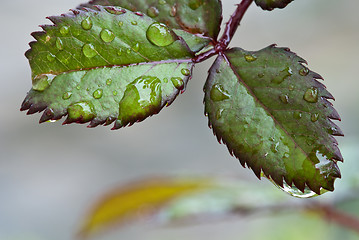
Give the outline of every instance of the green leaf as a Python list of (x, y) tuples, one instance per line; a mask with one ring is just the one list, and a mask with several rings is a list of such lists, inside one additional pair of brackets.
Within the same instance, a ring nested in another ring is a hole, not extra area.
[(164, 24), (156, 22), (151, 18), (119, 8), (98, 7), (97, 10), (85, 9), (57, 17), (48, 18), (56, 25), (48, 26), (43, 26), (44, 32), (32, 33), (37, 41), (30, 43), (31, 48), (26, 54), (32, 70), (33, 87), (23, 102), (21, 110), (29, 110), (28, 114), (44, 111), (40, 122), (59, 119), (63, 116), (69, 115), (65, 123), (79, 122), (83, 123), (91, 121), (89, 126), (93, 127), (103, 123), (110, 124), (116, 120), (115, 129), (144, 119), (149, 116), (157, 113), (165, 106), (170, 104), (180, 92), (184, 90), (190, 76), (193, 65), (192, 59), (194, 55), (188, 48), (185, 42)]
[[(205, 88), (205, 111), (208, 115), (210, 125), (218, 139), (223, 141), (227, 146), (230, 152), (238, 158), (243, 166), (248, 165), (260, 179), (261, 173), (282, 187), (296, 187), (303, 192), (307, 187), (319, 195), (322, 189), (334, 191), (334, 180), (341, 176), (336, 162), (343, 160), (333, 135), (342, 136), (342, 132), (330, 119), (341, 120), (338, 114), (327, 99), (333, 99), (332, 95), (317, 81), (321, 76), (311, 71), (304, 65), (305, 61), (286, 48), (277, 48), (273, 45), (256, 52), (250, 52), (237, 48), (229, 50), (222, 55), (218, 57), (211, 69)], [(287, 184), (283, 184), (283, 178)]]
[(276, 8), (285, 8), (288, 4), (292, 2), (294, 0), (255, 0), (255, 3), (259, 6), (264, 10), (266, 10), (270, 11)]
[(81, 7), (94, 7), (95, 5), (112, 6), (119, 6), (130, 10), (134, 12), (137, 11), (144, 13), (151, 17), (157, 21), (164, 23), (173, 29), (177, 35), (182, 37), (188, 44), (192, 51), (197, 52), (207, 45), (212, 41), (216, 40), (219, 33), (222, 19), (222, 8), (220, 0), (138, 0), (93, 0), (86, 4), (79, 5)]

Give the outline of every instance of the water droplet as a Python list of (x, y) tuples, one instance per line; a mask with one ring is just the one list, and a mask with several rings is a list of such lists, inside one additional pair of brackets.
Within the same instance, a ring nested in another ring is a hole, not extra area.
[(133, 25), (137, 25), (138, 24), (137, 21), (132, 21), (131, 24)]
[(117, 15), (120, 15), (126, 13), (126, 10), (121, 8), (110, 6), (109, 7), (105, 7), (105, 10), (109, 13)]
[[(289, 186), (286, 182), (283, 182), (283, 187), (282, 187), (277, 184), (271, 179), (269, 179), (274, 185), (283, 191), (289, 194), (294, 197), (301, 198), (309, 198), (317, 196), (318, 195), (307, 187), (305, 187), (304, 192), (300, 191), (297, 187), (293, 186)], [(326, 190), (323, 190), (323, 194), (325, 191)]]
[(51, 53), (48, 53), (47, 58), (49, 62), (54, 62), (56, 58), (56, 56)]
[(113, 92), (114, 97), (115, 96), (119, 94), (118, 93), (115, 89)]
[(122, 55), (122, 49), (120, 49), (117, 51), (117, 55), (120, 56)]
[(185, 68), (183, 68), (182, 70), (181, 68), (181, 73), (185, 76), (189, 76), (190, 74), (190, 70)]
[(112, 83), (112, 79), (107, 79), (106, 81), (106, 85), (110, 86)]
[(147, 13), (148, 16), (152, 18), (154, 18), (158, 16), (159, 14), (159, 10), (155, 7), (151, 6), (153, 7), (148, 8)]
[(59, 38), (57, 38), (56, 41), (56, 46), (58, 50), (63, 50), (64, 48), (62, 40)]
[(225, 90), (224, 90), (223, 86), (219, 84), (214, 84), (210, 92), (210, 98), (214, 101), (222, 101), (230, 98), (230, 97), (229, 93)]
[(157, 46), (163, 47), (167, 46), (171, 44), (175, 41), (175, 36), (174, 34), (165, 24), (156, 22), (150, 25), (146, 33), (147, 39), (153, 44)]
[(318, 121), (319, 117), (319, 114), (317, 113), (313, 114), (311, 114), (311, 121), (314, 122)]
[(159, 111), (161, 107), (162, 95), (161, 85), (161, 81), (157, 77), (151, 76), (141, 76), (127, 86), (125, 93), (119, 104), (119, 110), (118, 121), (116, 122), (115, 129), (128, 124), (128, 123), (138, 121), (136, 120), (143, 119)]
[(76, 87), (77, 90), (80, 90), (81, 88), (80, 84), (79, 86), (78, 84)]
[(273, 78), (272, 81), (274, 83), (278, 84), (282, 83), (282, 82), (293, 74), (291, 68), (288, 67), (278, 73), (278, 75)]
[(77, 27), (73, 26), (71, 28), (71, 32), (73, 36), (78, 37), (81, 33), (81, 29)]
[(244, 57), (247, 62), (252, 62), (257, 60), (257, 57), (253, 55), (245, 55)]
[(119, 27), (122, 27), (123, 26), (123, 22), (121, 21), (118, 23)]
[(166, 78), (164, 78), (163, 81), (164, 83), (168, 83), (168, 79)]
[(60, 29), (60, 33), (64, 36), (68, 34), (69, 32), (69, 27), (67, 26), (62, 26)]
[(45, 38), (45, 43), (49, 42), (51, 40), (51, 36), (47, 35)]
[(56, 76), (54, 75), (47, 74), (43, 74), (43, 75), (36, 76), (32, 81), (32, 88), (37, 91), (41, 91), (39, 92), (46, 90), (51, 84), (51, 83)]
[(288, 95), (283, 95), (279, 96), (280, 99), (283, 103), (288, 104), (289, 103), (289, 99)]
[(75, 103), (69, 106), (67, 110), (68, 114), (68, 117), (66, 121), (67, 123), (76, 122), (84, 123), (89, 121), (93, 119), (96, 116), (95, 113), (93, 104), (90, 102), (77, 102), (79, 103)]
[(115, 36), (113, 32), (107, 29), (103, 29), (100, 34), (101, 39), (105, 42), (108, 43), (112, 42), (115, 38)]
[(166, 4), (166, 1), (164, 0), (159, 0), (159, 4), (162, 5)]
[(100, 99), (103, 95), (103, 89), (97, 89), (97, 90), (93, 92), (93, 97), (96, 99)]
[(173, 77), (172, 79), (171, 77), (171, 80), (173, 84), (175, 87), (176, 88), (179, 90), (183, 90), (184, 88), (184, 82), (181, 78), (177, 77)]
[(296, 119), (298, 119), (298, 120), (302, 118), (302, 113), (298, 111), (296, 111), (293, 113), (293, 117)]
[(83, 47), (83, 52), (86, 57), (91, 58), (96, 56), (97, 55), (97, 51), (96, 51), (94, 46), (91, 44), (85, 44)]
[(271, 149), (273, 153), (277, 153), (279, 150), (278, 151), (279, 143), (279, 142), (276, 143), (271, 146)]
[(171, 17), (175, 17), (177, 13), (177, 9), (176, 5), (175, 5), (171, 7), (170, 14)]
[(299, 74), (302, 76), (307, 76), (309, 73), (309, 69), (307, 67), (303, 67), (303, 68), (299, 70)]
[(318, 89), (314, 87), (313, 87), (309, 89), (308, 89), (305, 93), (303, 97), (304, 100), (310, 103), (314, 103), (318, 102)]
[(221, 118), (224, 111), (224, 109), (218, 109), (216, 113), (216, 119), (219, 120)]
[(88, 17), (84, 19), (81, 23), (82, 28), (85, 30), (90, 30), (92, 28), (93, 24), (91, 19), (89, 18), (91, 17)]
[(188, 6), (193, 10), (195, 10), (202, 6), (204, 2), (204, 0), (190, 0)]
[(140, 44), (138, 43), (137, 43), (131, 48), (136, 52), (138, 52), (140, 48)]
[(126, 53), (129, 54), (131, 53), (131, 49), (127, 49)]
[(289, 88), (290, 91), (293, 91), (295, 89), (294, 85), (290, 85)]
[(289, 153), (285, 153), (283, 157), (285, 158), (289, 158), (290, 154), (289, 156)]
[(67, 100), (71, 98), (72, 94), (72, 92), (65, 92), (62, 97), (64, 100)]
[(263, 78), (265, 75), (263, 73), (259, 73), (258, 76), (259, 78)]

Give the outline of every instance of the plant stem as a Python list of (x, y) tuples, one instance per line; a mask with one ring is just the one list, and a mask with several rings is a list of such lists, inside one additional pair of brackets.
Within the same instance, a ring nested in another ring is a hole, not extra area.
[(198, 55), (193, 61), (196, 63), (202, 62), (210, 57), (226, 50), (234, 35), (245, 13), (253, 1), (254, 0), (242, 0), (241, 4), (237, 4), (237, 7), (235, 11), (231, 16), (231, 17), (227, 23), (223, 34), (219, 41), (215, 44), (214, 48), (208, 51)]

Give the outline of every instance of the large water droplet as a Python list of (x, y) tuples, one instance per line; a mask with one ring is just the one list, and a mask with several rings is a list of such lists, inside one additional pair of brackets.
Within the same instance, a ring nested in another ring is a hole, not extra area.
[[(305, 187), (304, 192), (300, 191), (297, 187), (293, 186), (289, 186), (286, 182), (283, 182), (283, 187), (280, 186), (273, 181), (274, 180), (269, 179), (274, 185), (283, 191), (289, 194), (294, 197), (301, 198), (309, 198), (313, 197), (318, 196), (317, 194), (307, 187)], [(321, 193), (327, 192), (324, 189), (320, 191), (322, 192)]]
[(65, 92), (62, 97), (64, 100), (67, 100), (71, 98), (72, 94), (72, 92)]
[(318, 89), (314, 87), (313, 87), (309, 89), (305, 92), (305, 93), (303, 97), (304, 99), (305, 100), (310, 103), (314, 103), (318, 102)]
[(64, 36), (68, 34), (69, 32), (69, 27), (67, 26), (62, 26), (60, 29), (60, 33)]
[(185, 76), (189, 76), (190, 74), (190, 70), (186, 68), (182, 68), (184, 69), (181, 69), (181, 73)]
[(162, 95), (161, 85), (161, 81), (157, 77), (151, 76), (141, 76), (127, 86), (125, 93), (119, 104), (119, 112), (118, 121), (116, 122), (115, 129), (128, 124), (128, 123), (143, 119), (159, 111), (161, 107)]
[(150, 25), (146, 33), (147, 39), (153, 44), (157, 46), (163, 47), (172, 44), (176, 39), (175, 40), (175, 35), (165, 24), (156, 22)]
[(63, 50), (64, 48), (64, 46), (62, 40), (59, 38), (57, 38), (56, 41), (56, 43), (55, 43), (58, 50)]
[(46, 90), (51, 84), (51, 83), (56, 76), (54, 75), (48, 74), (44, 74), (42, 75), (36, 76), (32, 81), (32, 88), (37, 91), (41, 91), (39, 92)]
[(245, 55), (244, 57), (247, 62), (253, 62), (257, 60), (257, 57), (253, 55)]
[(96, 56), (97, 55), (97, 51), (96, 51), (94, 46), (91, 44), (85, 44), (83, 47), (83, 52), (86, 57), (91, 58)]
[(171, 77), (171, 80), (173, 84), (175, 87), (176, 88), (179, 90), (183, 90), (184, 88), (184, 82), (181, 78), (177, 77), (173, 77), (172, 79)]
[(230, 94), (225, 90), (224, 90), (223, 86), (219, 84), (214, 84), (210, 92), (210, 97), (212, 100), (213, 101), (222, 101), (230, 98)]
[(148, 16), (152, 18), (154, 18), (158, 16), (159, 14), (159, 10), (155, 7), (151, 6), (153, 7), (148, 8), (147, 13)]
[(84, 19), (81, 23), (82, 28), (85, 30), (90, 30), (92, 28), (93, 24), (91, 19), (89, 18), (91, 17), (88, 17)]
[(96, 99), (100, 99), (103, 95), (103, 89), (97, 89), (97, 90), (93, 92), (93, 97)]
[(107, 29), (103, 29), (100, 34), (101, 39), (105, 42), (108, 43), (112, 42), (115, 38), (115, 36), (113, 32)]
[(69, 106), (67, 110), (68, 114), (68, 117), (66, 121), (67, 123), (76, 122), (84, 123), (89, 121), (93, 119), (96, 116), (95, 113), (93, 104), (90, 102), (77, 102), (79, 103), (75, 103)]
[(119, 15), (126, 13), (126, 10), (121, 8), (110, 6), (109, 7), (105, 7), (105, 10), (110, 13), (112, 14)]
[(188, 4), (189, 7), (193, 10), (195, 10), (202, 6), (204, 2), (204, 0), (190, 0)]
[(273, 83), (279, 84), (281, 83), (286, 79), (291, 76), (292, 76), (293, 72), (292, 74), (292, 69), (288, 67), (286, 67), (286, 68), (278, 73), (277, 76), (275, 76), (272, 80)]

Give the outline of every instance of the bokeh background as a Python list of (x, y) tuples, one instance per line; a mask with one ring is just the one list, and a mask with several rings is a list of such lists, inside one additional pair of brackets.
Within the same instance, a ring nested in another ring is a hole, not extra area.
[[(0, 92), (0, 240), (68, 240), (72, 239), (87, 212), (102, 195), (124, 183), (148, 176), (176, 175), (209, 176), (229, 176), (277, 190), (266, 180), (258, 181), (252, 172), (241, 167), (237, 160), (229, 155), (225, 146), (219, 144), (207, 125), (207, 120), (203, 113), (203, 85), (209, 68), (214, 59), (198, 65), (185, 93), (178, 97), (174, 103), (159, 114), (129, 128), (113, 131), (108, 127), (88, 129), (83, 125), (62, 126), (61, 122), (38, 124), (40, 114), (29, 116), (19, 110), (22, 101), (31, 86), (31, 72), (24, 52), (29, 48), (27, 43), (33, 40), (29, 33), (40, 30), (38, 24), (50, 24), (44, 17), (63, 13), (83, 2), (78, 0), (14, 0), (1, 2), (0, 15), (0, 63), (1, 83)], [(339, 124), (346, 136), (338, 139), (345, 161), (341, 166), (343, 178), (336, 182), (336, 192), (326, 194), (323, 198), (336, 198), (347, 192), (358, 193), (359, 178), (356, 173), (359, 169), (359, 127), (359, 93), (358, 71), (359, 41), (359, 1), (347, 0), (296, 0), (284, 10), (265, 12), (254, 5), (250, 7), (231, 45), (250, 50), (258, 50), (273, 43), (290, 48), (308, 61), (310, 68), (322, 75), (329, 90), (337, 99), (334, 104), (343, 119)], [(252, 239), (340, 239), (359, 239), (357, 235), (322, 220), (318, 217), (294, 212), (276, 215), (259, 215), (227, 221), (180, 227), (153, 227), (146, 224), (135, 224), (102, 236), (97, 239), (172, 239), (204, 239), (213, 240)], [(223, 0), (225, 22), (240, 0)], [(359, 211), (359, 205), (352, 201), (342, 208), (354, 214)]]

